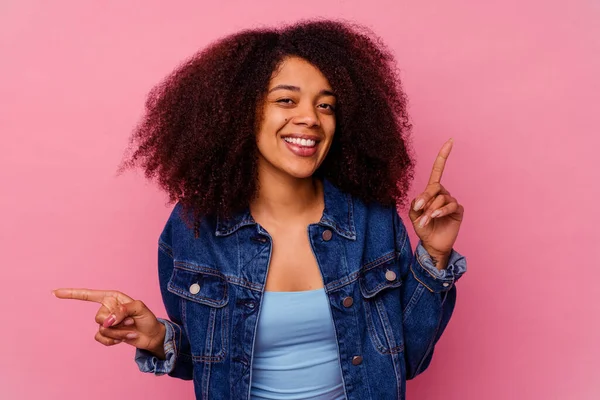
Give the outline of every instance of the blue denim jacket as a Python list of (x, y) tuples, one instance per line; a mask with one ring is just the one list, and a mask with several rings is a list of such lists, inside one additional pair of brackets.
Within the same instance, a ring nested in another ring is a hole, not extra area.
[[(343, 193), (325, 179), (324, 184), (325, 207), (320, 223), (308, 225), (309, 240), (320, 269), (332, 313), (339, 354), (339, 364), (347, 400), (405, 399), (405, 382), (424, 371), (430, 363), (435, 345), (450, 320), (456, 300), (456, 282), (466, 270), (466, 259), (453, 250), (446, 269), (438, 271), (420, 242), (413, 254), (405, 226), (394, 208), (364, 203), (358, 199)], [(141, 371), (194, 381), (197, 399), (249, 399), (252, 374), (253, 348), (272, 248), (271, 236), (246, 211), (226, 220), (216, 218), (203, 220), (197, 232), (187, 226), (181, 216), (182, 207), (177, 204), (160, 237), (158, 254), (160, 287), (169, 320), (159, 319), (167, 328), (165, 343), (166, 360), (160, 360), (142, 349), (136, 351), (136, 361)]]

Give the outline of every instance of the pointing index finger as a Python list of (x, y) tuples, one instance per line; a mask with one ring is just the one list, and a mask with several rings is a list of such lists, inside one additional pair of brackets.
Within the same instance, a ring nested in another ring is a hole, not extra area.
[(444, 144), (434, 162), (433, 168), (430, 176), (429, 183), (430, 184), (436, 183), (440, 183), (447, 159), (451, 151), (453, 144), (453, 139), (451, 138)]
[(119, 302), (124, 303), (133, 301), (134, 300), (119, 292), (115, 291), (98, 290), (77, 288), (61, 288), (53, 291), (53, 293), (57, 298), (66, 299), (71, 299), (94, 302), (103, 304), (103, 299), (107, 297), (112, 297), (118, 300)]

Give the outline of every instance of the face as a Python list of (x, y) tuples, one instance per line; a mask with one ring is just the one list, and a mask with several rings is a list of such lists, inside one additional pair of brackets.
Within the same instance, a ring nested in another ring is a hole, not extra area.
[(262, 110), (262, 120), (257, 133), (257, 143), (259, 151), (259, 169), (263, 172), (267, 172), (299, 178), (311, 177), (324, 160), (333, 140), (336, 119), (335, 114), (336, 98), (325, 76), (315, 67), (303, 59), (296, 57), (287, 57), (272, 75), (268, 88), (268, 92)]

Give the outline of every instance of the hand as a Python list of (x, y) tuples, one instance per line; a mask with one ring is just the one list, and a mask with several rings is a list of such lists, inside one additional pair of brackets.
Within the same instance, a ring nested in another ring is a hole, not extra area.
[(66, 299), (72, 299), (95, 302), (101, 304), (94, 321), (99, 324), (99, 330), (96, 334), (95, 340), (107, 346), (111, 346), (123, 342), (139, 348), (150, 351), (164, 359), (164, 351), (163, 344), (165, 336), (165, 326), (159, 322), (153, 313), (140, 300), (135, 300), (120, 292), (84, 289), (61, 288), (52, 292), (57, 298)]
[(457, 237), (464, 213), (464, 207), (458, 203), (440, 183), (445, 165), (453, 145), (453, 140), (451, 139), (443, 145), (435, 161), (426, 190), (412, 201), (409, 216), (413, 224), (416, 233), (421, 240), (423, 246), (432, 257), (447, 261)]

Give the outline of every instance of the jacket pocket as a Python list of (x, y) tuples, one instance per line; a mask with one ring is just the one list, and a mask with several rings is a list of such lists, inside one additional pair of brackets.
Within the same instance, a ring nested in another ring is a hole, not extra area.
[(220, 362), (225, 359), (228, 341), (228, 319), (229, 311), (227, 306), (229, 301), (228, 284), (225, 276), (218, 270), (185, 262), (175, 261), (173, 273), (167, 287), (168, 291), (181, 297), (180, 303), (183, 327), (190, 342), (192, 357), (196, 362)]
[(371, 340), (375, 348), (382, 354), (395, 354), (403, 351), (402, 328), (401, 286), (400, 269), (393, 254), (383, 256), (361, 268), (359, 279), (359, 285), (363, 300), (366, 323)]

